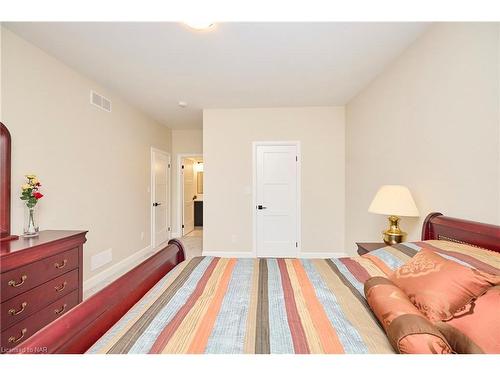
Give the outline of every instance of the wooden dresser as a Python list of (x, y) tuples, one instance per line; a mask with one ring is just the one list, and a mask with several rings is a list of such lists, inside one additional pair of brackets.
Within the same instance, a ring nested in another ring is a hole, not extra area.
[(57, 231), (49, 230), (40, 232), (39, 236), (34, 238), (20, 238), (16, 240), (0, 242), (0, 321), (1, 349), (3, 353), (14, 347), (82, 301), (83, 271), (83, 245), (86, 240), (86, 231)]

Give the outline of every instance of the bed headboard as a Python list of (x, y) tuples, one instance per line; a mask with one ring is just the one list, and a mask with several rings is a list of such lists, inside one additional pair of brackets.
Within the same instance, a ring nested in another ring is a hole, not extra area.
[(500, 252), (500, 226), (482, 223), (460, 219), (444, 216), (440, 213), (435, 212), (429, 214), (424, 221), (422, 231), (422, 240), (435, 240), (439, 239), (468, 244), (474, 246), (491, 250), (496, 252)]

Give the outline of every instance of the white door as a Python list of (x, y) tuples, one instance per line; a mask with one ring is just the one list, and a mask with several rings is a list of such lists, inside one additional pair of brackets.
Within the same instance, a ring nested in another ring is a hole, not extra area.
[(195, 162), (189, 159), (183, 159), (183, 203), (183, 236), (194, 230), (194, 201), (196, 193), (195, 194), (194, 170), (194, 166)]
[(294, 257), (298, 256), (299, 236), (299, 193), (298, 144), (294, 143), (266, 144), (255, 143), (255, 150), (255, 208), (256, 212), (255, 229), (255, 241), (257, 257)]
[(159, 150), (152, 149), (152, 234), (152, 238), (153, 248), (168, 240), (170, 227), (169, 219), (170, 215), (169, 199), (170, 189), (170, 156), (166, 153)]

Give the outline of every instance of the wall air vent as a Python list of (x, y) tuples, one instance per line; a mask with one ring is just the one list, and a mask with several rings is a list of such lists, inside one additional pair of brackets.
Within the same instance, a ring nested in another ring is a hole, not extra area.
[(90, 103), (103, 110), (109, 112), (111, 112), (111, 101), (103, 96), (94, 91), (90, 90)]

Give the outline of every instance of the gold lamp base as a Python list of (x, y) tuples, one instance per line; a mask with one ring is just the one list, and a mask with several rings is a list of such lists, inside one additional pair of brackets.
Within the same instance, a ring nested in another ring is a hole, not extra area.
[(384, 242), (388, 245), (392, 245), (397, 244), (403, 242), (406, 236), (406, 233), (402, 231), (399, 226), (400, 217), (390, 215), (388, 218), (390, 224), (388, 229), (382, 232), (384, 236), (383, 238)]

